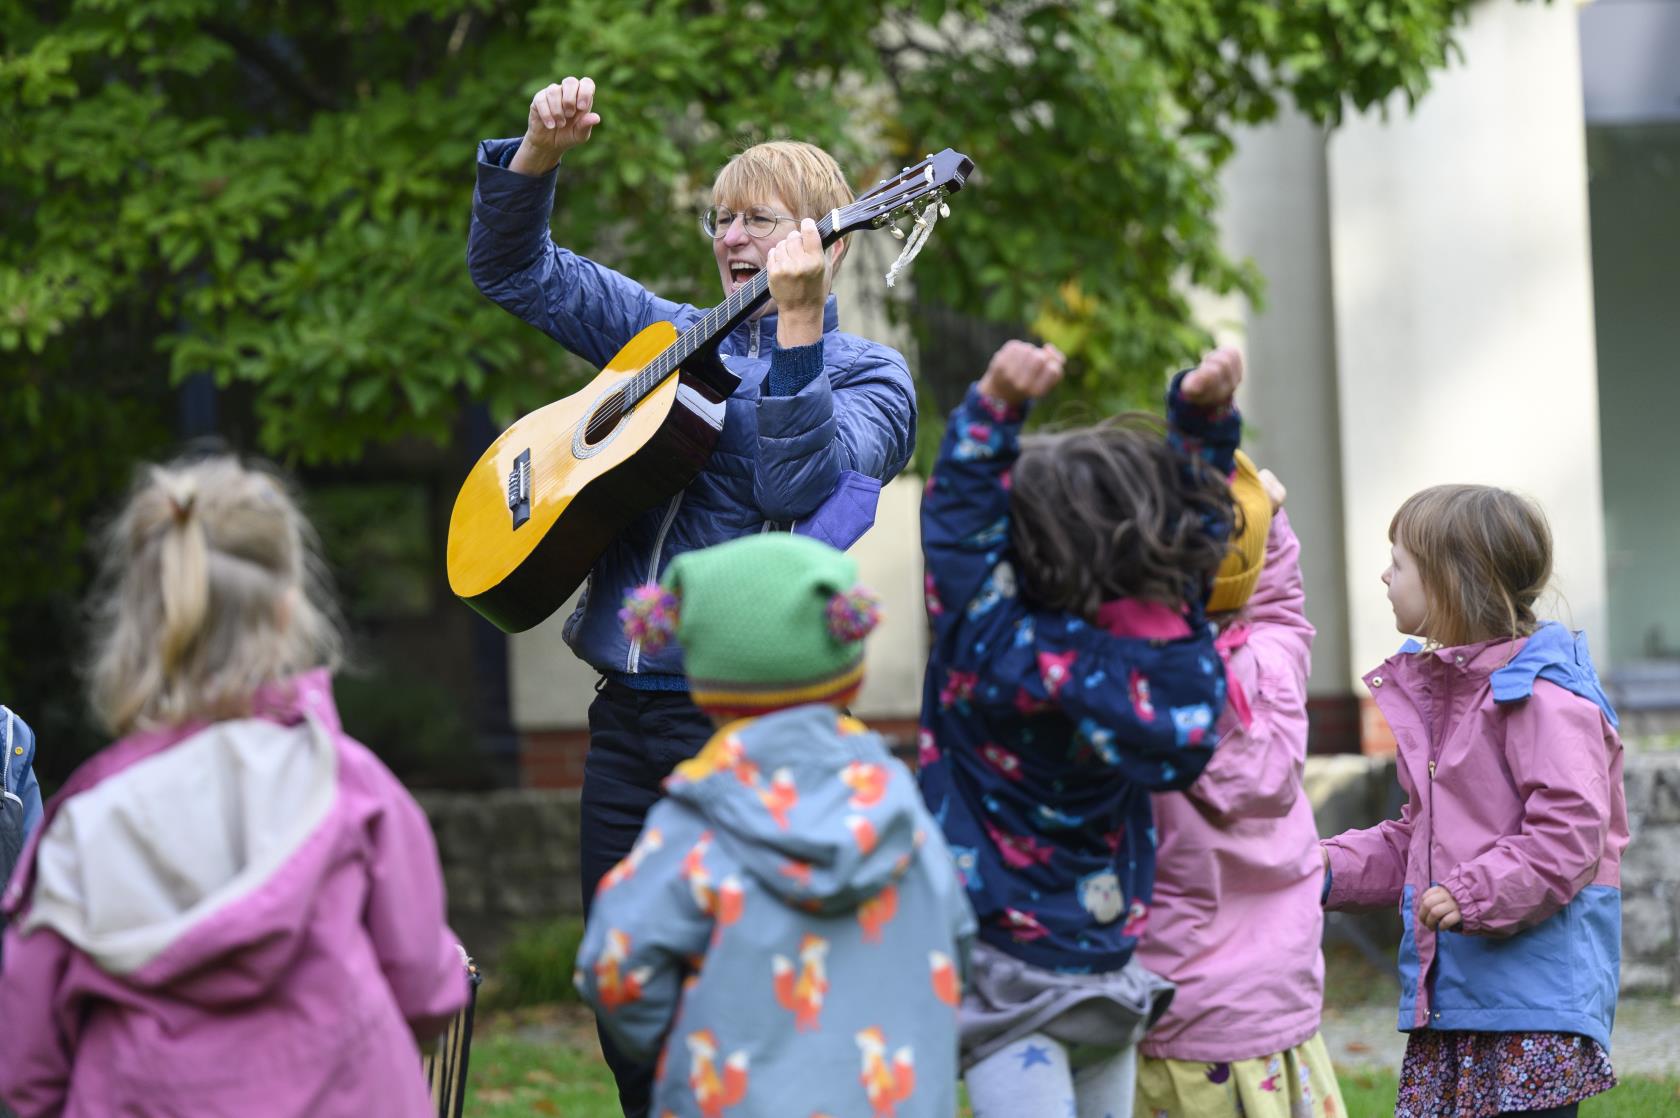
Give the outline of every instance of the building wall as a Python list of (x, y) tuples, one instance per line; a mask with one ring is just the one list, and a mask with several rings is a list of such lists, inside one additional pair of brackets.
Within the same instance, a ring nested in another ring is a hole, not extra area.
[(1352, 671), (1356, 673), (1390, 655), (1400, 640), (1377, 578), (1388, 562), (1387, 525), (1405, 496), (1437, 482), (1479, 482), (1509, 487), (1536, 497), (1549, 516), (1555, 533), (1556, 614), (1606, 644), (1604, 536), (1580, 67), (1574, 6), (1499, 1), (1478, 6), (1462, 36), (1464, 62), (1441, 74), (1413, 116), (1392, 105), (1389, 117), (1352, 120), (1329, 143), (1329, 180), (1333, 285)]
[[(1594, 130), (1592, 142), (1591, 202), (1607, 551), (1610, 631), (1609, 658), (1619, 665), (1647, 657), (1680, 655), (1680, 585), (1676, 584), (1674, 557), (1680, 554), (1680, 485), (1676, 485), (1676, 416), (1680, 414), (1680, 278), (1674, 271), (1680, 245), (1680, 122), (1665, 125)], [(1677, 22), (1674, 46), (1680, 50), (1680, 26)]]
[(1328, 181), (1324, 131), (1299, 114), (1289, 113), (1273, 124), (1244, 132), (1222, 177), (1223, 206), (1220, 216), (1226, 250), (1235, 257), (1252, 259), (1265, 278), (1264, 305), (1257, 309), (1240, 300), (1196, 299), (1198, 317), (1215, 330), (1218, 339), (1243, 348), (1246, 379), (1239, 400), (1245, 416), (1244, 446), (1259, 465), (1273, 470), (1288, 489), (1287, 510), (1302, 547), (1302, 572), (1309, 615), (1317, 629), (1309, 691), (1316, 698), (1349, 693), (1348, 590), (1346, 573), (1329, 230)]

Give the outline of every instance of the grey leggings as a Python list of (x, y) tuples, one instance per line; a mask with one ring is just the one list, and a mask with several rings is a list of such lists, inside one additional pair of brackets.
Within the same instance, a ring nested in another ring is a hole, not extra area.
[(1067, 1048), (1057, 1041), (1036, 1032), (1014, 1042), (970, 1068), (964, 1076), (975, 1118), (1131, 1118), (1136, 1089), (1137, 1051), (1135, 1045), (1084, 1063), (1077, 1052), (1071, 1062)]

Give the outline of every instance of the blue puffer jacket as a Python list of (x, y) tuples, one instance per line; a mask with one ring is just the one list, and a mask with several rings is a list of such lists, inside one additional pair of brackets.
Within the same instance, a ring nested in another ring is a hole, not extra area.
[[(785, 375), (790, 353), (775, 346), (776, 322), (773, 314), (745, 323), (721, 342), (718, 352), (742, 383), (729, 401), (720, 441), (706, 467), (680, 495), (639, 517), (599, 559), (591, 573), (582, 603), (566, 624), (566, 640), (580, 657), (602, 672), (626, 676), (631, 685), (681, 687), (681, 649), (672, 644), (653, 654), (624, 638), (616, 615), (628, 590), (657, 578), (673, 556), (774, 527), (795, 528), (826, 504), (870, 504), (877, 487), (903, 469), (915, 445), (916, 398), (904, 357), (885, 346), (839, 331), (836, 299), (830, 295), (825, 311), (821, 374), (790, 395), (771, 395), (766, 382), (774, 363)], [(482, 293), (599, 369), (641, 329), (663, 320), (685, 330), (705, 309), (659, 298), (635, 281), (554, 244), (548, 228), (558, 175), (527, 176), (505, 169), (519, 142), (491, 140), (480, 143), (468, 254), (471, 277)], [(843, 549), (868, 525), (867, 516), (843, 533), (814, 532)]]

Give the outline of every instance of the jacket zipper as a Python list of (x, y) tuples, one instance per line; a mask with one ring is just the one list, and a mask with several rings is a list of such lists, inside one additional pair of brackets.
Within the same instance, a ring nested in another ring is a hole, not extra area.
[[(1430, 758), (1427, 765), (1428, 777), (1428, 804), (1429, 832), (1427, 840), (1426, 877), (1425, 891), (1435, 884), (1433, 865), (1435, 818), (1434, 813), (1434, 781), (1439, 753), (1450, 725), (1452, 711), (1451, 678), (1448, 672), (1439, 672), (1441, 683), (1437, 717), (1433, 718), (1430, 730)], [(1439, 934), (1437, 931), (1435, 955), (1429, 968), (1420, 966), (1419, 980), (1420, 984), (1419, 997), (1429, 997), (1428, 975), (1439, 955)], [(1439, 1020), (1439, 1015), (1431, 998), (1426, 1011), (1428, 1021)], [(1418, 919), (1414, 912), (1414, 923)]]
[[(658, 531), (650, 561), (649, 571), (645, 582), (650, 583), (657, 579), (659, 563), (665, 540), (682, 501), (683, 491), (675, 495)], [(639, 657), (641, 649), (641, 641), (638, 637), (631, 644), (627, 652), (626, 671), (635, 674), (639, 669)]]
[(1439, 706), (1440, 714), (1432, 730), (1430, 748), (1431, 757), (1428, 763), (1429, 785), (1429, 816), (1430, 822), (1427, 887), (1435, 883), (1433, 868), (1434, 836), (1435, 825), (1433, 784), (1440, 752), (1444, 744), (1445, 734), (1449, 731), (1452, 712), (1452, 680), (1450, 672), (1442, 671), (1438, 673), (1441, 679)]
[(751, 324), (750, 344), (748, 357), (752, 358), (757, 358), (759, 353), (760, 341), (761, 320), (755, 319)]

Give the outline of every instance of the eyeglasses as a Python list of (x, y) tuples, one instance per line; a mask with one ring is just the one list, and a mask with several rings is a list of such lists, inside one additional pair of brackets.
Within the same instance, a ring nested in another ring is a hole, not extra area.
[(763, 208), (755, 207), (738, 214), (724, 207), (714, 205), (703, 212), (700, 219), (701, 228), (713, 240), (719, 239), (726, 235), (737, 217), (741, 218), (744, 228), (752, 237), (761, 239), (770, 236), (781, 222), (797, 223), (798, 219), (788, 215), (777, 214)]

